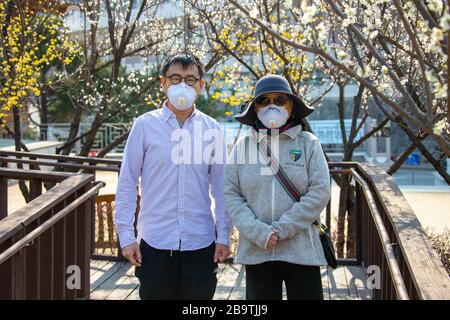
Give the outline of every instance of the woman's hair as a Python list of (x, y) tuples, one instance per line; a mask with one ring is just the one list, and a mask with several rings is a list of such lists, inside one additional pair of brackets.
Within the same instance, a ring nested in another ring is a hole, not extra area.
[(176, 64), (180, 64), (184, 70), (191, 66), (193, 67), (197, 67), (199, 72), (200, 78), (203, 78), (205, 71), (204, 65), (202, 63), (197, 57), (191, 54), (187, 53), (179, 53), (168, 58), (164, 65), (162, 69), (162, 76), (166, 76), (168, 70), (170, 66)]

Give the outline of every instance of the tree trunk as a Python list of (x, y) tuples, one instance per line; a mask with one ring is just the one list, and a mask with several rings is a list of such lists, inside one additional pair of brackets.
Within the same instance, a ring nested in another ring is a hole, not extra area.
[(84, 156), (86, 157), (91, 149), (95, 141), (96, 136), (99, 128), (100, 128), (100, 117), (99, 113), (97, 113), (92, 123), (91, 128), (92, 131), (87, 135), (86, 134), (85, 140), (82, 146), (79, 156)]
[[(47, 90), (43, 90), (43, 91), (39, 97), (39, 100), (40, 110), (39, 110), (41, 126), (40, 127), (40, 139), (43, 140), (48, 140), (47, 133), (48, 135), (48, 107), (47, 94)], [(42, 84), (45, 84), (45, 78), (46, 68), (43, 68), (40, 75)]]
[[(21, 138), (20, 117), (20, 112), (17, 106), (13, 106), (14, 128), (15, 151), (21, 151), (21, 147), (22, 143)], [(29, 192), (28, 188), (24, 180), (19, 180), (19, 187), (24, 198), (27, 204), (30, 201)], [(17, 163), (17, 168), (19, 169), (23, 169), (23, 165), (21, 163)], [(21, 159), (20, 155), (16, 158)]]
[(61, 153), (63, 155), (69, 155), (72, 149), (73, 149), (74, 143), (71, 143), (77, 136), (80, 126), (82, 109), (77, 103), (74, 116), (70, 125), (69, 134), (67, 140), (68, 144), (67, 142), (65, 146), (64, 145)]

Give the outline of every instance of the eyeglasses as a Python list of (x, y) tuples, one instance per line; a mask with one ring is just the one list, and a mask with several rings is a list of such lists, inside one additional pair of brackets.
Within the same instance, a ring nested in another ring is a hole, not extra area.
[(278, 106), (283, 106), (288, 102), (288, 98), (287, 98), (283, 96), (277, 96), (273, 98), (269, 98), (264, 96), (257, 98), (255, 102), (258, 106), (265, 107), (271, 104), (272, 103)]
[(188, 76), (183, 78), (183, 77), (177, 74), (173, 74), (169, 76), (166, 77), (170, 80), (171, 84), (175, 84), (173, 85), (180, 84), (183, 79), (185, 83), (190, 86), (195, 86), (198, 81), (201, 80), (193, 76)]

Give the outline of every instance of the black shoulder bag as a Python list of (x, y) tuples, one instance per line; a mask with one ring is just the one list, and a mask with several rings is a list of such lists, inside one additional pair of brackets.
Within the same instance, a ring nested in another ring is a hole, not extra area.
[[(290, 180), (276, 158), (272, 156), (272, 153), (265, 141), (261, 140), (261, 142), (256, 142), (257, 147), (258, 151), (262, 154), (264, 158), (268, 163), (275, 176), (283, 188), (289, 195), (294, 202), (300, 202), (300, 194), (295, 186)], [(334, 269), (337, 267), (337, 263), (334, 248), (331, 239), (328, 227), (324, 224), (320, 223), (316, 220), (313, 224), (318, 228), (323, 249), (325, 257), (329, 266)], [(263, 151), (260, 150), (260, 146), (262, 146), (263, 150), (267, 150), (267, 154)], [(252, 138), (256, 140), (253, 135)]]

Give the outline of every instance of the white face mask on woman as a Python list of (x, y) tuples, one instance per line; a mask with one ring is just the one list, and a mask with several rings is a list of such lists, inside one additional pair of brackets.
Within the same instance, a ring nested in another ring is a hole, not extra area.
[(286, 108), (272, 104), (267, 106), (260, 109), (257, 113), (258, 118), (266, 128), (271, 129), (279, 128), (285, 124), (289, 118), (289, 114)]
[(167, 92), (168, 98), (172, 105), (177, 109), (181, 111), (189, 109), (195, 101), (197, 96), (197, 93), (194, 88), (188, 85), (184, 81), (176, 85), (172, 85), (169, 87)]

